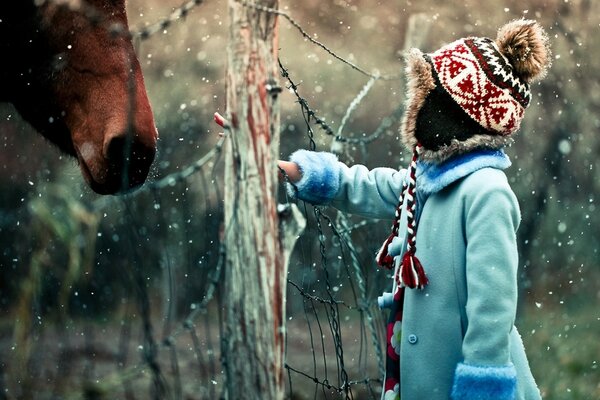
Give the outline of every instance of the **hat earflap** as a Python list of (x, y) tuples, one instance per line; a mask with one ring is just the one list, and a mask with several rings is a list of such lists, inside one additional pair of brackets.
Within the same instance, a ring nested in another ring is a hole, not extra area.
[(401, 140), (407, 149), (414, 149), (417, 144), (417, 140), (415, 136), (416, 124), (417, 116), (425, 101), (428, 95), (435, 87), (435, 82), (430, 64), (425, 60), (424, 55), (419, 49), (413, 48), (405, 55), (405, 63), (406, 67), (405, 71), (407, 78), (407, 94), (405, 102), (406, 110), (401, 125)]

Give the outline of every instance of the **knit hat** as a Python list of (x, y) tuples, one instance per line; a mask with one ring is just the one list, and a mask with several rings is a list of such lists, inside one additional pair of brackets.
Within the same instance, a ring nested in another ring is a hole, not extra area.
[(407, 105), (401, 130), (403, 142), (412, 151), (419, 142), (423, 147), (422, 160), (441, 162), (454, 155), (467, 152), (475, 148), (498, 149), (512, 143), (512, 135), (518, 130), (525, 111), (531, 100), (530, 83), (543, 77), (550, 64), (550, 53), (547, 36), (542, 27), (535, 21), (520, 19), (511, 22), (500, 28), (496, 39), (470, 37), (457, 40), (430, 54), (423, 54), (417, 49), (411, 49), (406, 59), (408, 83)]
[(513, 134), (518, 130), (525, 111), (531, 100), (530, 83), (544, 77), (550, 65), (550, 53), (547, 36), (542, 27), (535, 21), (521, 19), (510, 22), (499, 29), (496, 40), (475, 37), (463, 38), (449, 44), (430, 54), (424, 54), (418, 49), (411, 49), (406, 58), (408, 85), (406, 109), (401, 129), (401, 136), (404, 143), (413, 153), (407, 180), (401, 192), (391, 235), (383, 244), (377, 255), (378, 265), (393, 268), (393, 258), (388, 253), (389, 244), (398, 233), (401, 209), (405, 198), (408, 226), (407, 250), (395, 277), (400, 287), (422, 288), (428, 283), (424, 270), (416, 256), (416, 163), (418, 159), (440, 163), (451, 157), (477, 149), (499, 149), (511, 143)]

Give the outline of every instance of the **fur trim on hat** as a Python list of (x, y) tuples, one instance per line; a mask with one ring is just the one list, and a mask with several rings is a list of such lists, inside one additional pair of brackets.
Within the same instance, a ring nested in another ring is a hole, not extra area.
[(537, 22), (532, 20), (519, 19), (509, 22), (498, 30), (496, 41), (500, 51), (511, 63), (517, 75), (526, 82), (530, 82), (542, 79), (546, 74), (551, 64), (551, 53), (548, 36), (543, 29)]
[(425, 59), (423, 54), (420, 50), (413, 48), (408, 53), (405, 58), (407, 82), (407, 89), (406, 108), (403, 119), (401, 137), (405, 146), (412, 151), (417, 144), (417, 140), (415, 136), (415, 132), (417, 115), (430, 91), (435, 88), (435, 81), (432, 72), (431, 66)]
[(445, 161), (449, 158), (453, 156), (466, 153), (476, 149), (489, 149), (496, 150), (508, 146), (513, 143), (514, 140), (509, 136), (502, 136), (491, 134), (479, 134), (462, 141), (455, 139), (448, 145), (443, 146), (434, 151), (425, 149), (423, 149), (420, 157), (423, 161), (440, 163)]

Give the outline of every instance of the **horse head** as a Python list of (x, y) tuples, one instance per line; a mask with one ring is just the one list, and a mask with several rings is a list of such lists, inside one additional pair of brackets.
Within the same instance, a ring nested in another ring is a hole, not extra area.
[(39, 132), (65, 152), (77, 158), (82, 174), (91, 188), (101, 194), (112, 194), (132, 189), (144, 183), (155, 155), (157, 134), (139, 63), (136, 57), (128, 29), (125, 0), (88, 0), (66, 6), (54, 1), (24, 0), (0, 5), (0, 34), (3, 38), (0, 51), (7, 56), (0, 67), (0, 100), (12, 102), (21, 115)]

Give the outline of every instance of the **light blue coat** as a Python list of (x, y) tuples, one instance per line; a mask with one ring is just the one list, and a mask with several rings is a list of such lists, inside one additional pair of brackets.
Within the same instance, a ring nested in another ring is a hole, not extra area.
[[(541, 397), (529, 368), (521, 339), (514, 324), (517, 302), (517, 257), (516, 234), (520, 219), (518, 203), (502, 170), (511, 164), (502, 151), (480, 151), (452, 159), (441, 165), (419, 163), (417, 171), (417, 198), (418, 208), (417, 255), (429, 279), (429, 285), (422, 290), (407, 289), (405, 293), (400, 351), (400, 391), (402, 400), (488, 399), (493, 400), (537, 400)], [(342, 211), (374, 218), (392, 219), (406, 172), (385, 168), (368, 169), (360, 164), (350, 168), (339, 162), (331, 153), (318, 153), (299, 150), (290, 158), (300, 166), (303, 178), (297, 184), (299, 198), (318, 204), (328, 204)], [(390, 256), (401, 256), (405, 250), (406, 219), (402, 218), (398, 236), (389, 248)]]

